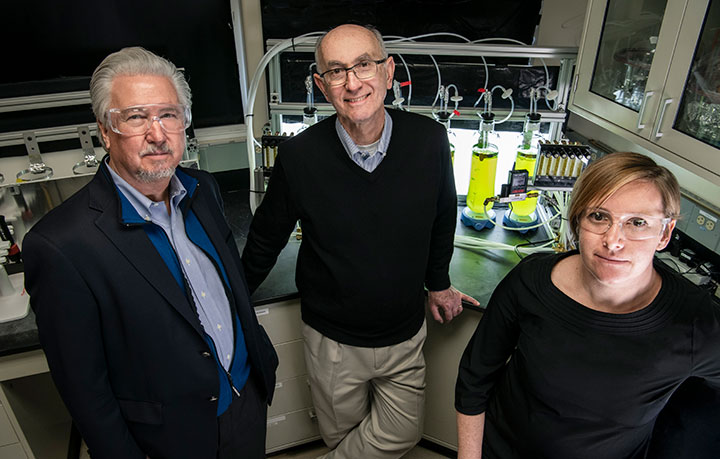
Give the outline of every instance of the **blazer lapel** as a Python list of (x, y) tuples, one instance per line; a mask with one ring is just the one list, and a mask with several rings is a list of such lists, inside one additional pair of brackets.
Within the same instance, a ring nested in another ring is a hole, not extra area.
[[(203, 227), (210, 240), (218, 254), (228, 277), (228, 281), (232, 284), (234, 280), (240, 278), (240, 274), (236, 268), (236, 261), (232, 259), (232, 255), (227, 248), (227, 244), (224, 238), (224, 235), (216, 223), (217, 216), (209, 209), (209, 206), (195, 204), (199, 201), (196, 199), (191, 206), (192, 211), (195, 213), (200, 223)], [(235, 292), (235, 299), (240, 296)], [(203, 190), (199, 189), (195, 192), (202, 192)], [(235, 284), (232, 289), (238, 288)]]
[[(204, 337), (204, 331), (200, 323), (197, 313), (174, 278), (141, 226), (123, 226), (119, 220), (118, 198), (115, 194), (115, 190), (106, 188), (110, 185), (105, 177), (95, 176), (95, 188), (99, 193), (90, 194), (98, 199), (91, 201), (91, 206), (101, 211), (100, 215), (96, 220), (96, 225), (108, 238), (147, 281), (150, 286), (159, 292), (176, 311), (187, 320), (190, 324), (200, 335)], [(102, 169), (97, 175), (103, 174)]]

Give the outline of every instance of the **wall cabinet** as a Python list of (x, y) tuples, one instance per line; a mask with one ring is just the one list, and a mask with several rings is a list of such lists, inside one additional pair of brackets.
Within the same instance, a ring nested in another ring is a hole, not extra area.
[(628, 2), (624, 0), (590, 0), (588, 8), (570, 110), (646, 148), (715, 183), (720, 184), (720, 61), (720, 0), (645, 0)]

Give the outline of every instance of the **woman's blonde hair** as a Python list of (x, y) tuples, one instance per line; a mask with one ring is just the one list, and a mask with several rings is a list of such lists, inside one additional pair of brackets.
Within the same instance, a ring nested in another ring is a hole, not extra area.
[(592, 206), (601, 204), (619, 189), (628, 183), (638, 180), (643, 180), (654, 184), (661, 194), (665, 217), (676, 219), (680, 216), (680, 189), (676, 178), (667, 168), (658, 165), (648, 157), (637, 153), (627, 152), (617, 152), (608, 155), (592, 163), (582, 174), (574, 186), (568, 216), (569, 223), (573, 236), (577, 241), (580, 218), (585, 211)]

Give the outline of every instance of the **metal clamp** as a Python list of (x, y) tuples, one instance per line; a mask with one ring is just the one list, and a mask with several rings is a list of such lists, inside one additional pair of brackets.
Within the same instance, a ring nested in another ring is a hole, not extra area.
[(40, 152), (35, 133), (31, 132), (22, 133), (25, 145), (28, 152), (29, 162), (29, 167), (17, 173), (16, 177), (18, 181), (29, 182), (49, 179), (53, 174), (53, 170), (43, 162)]
[(642, 104), (638, 115), (637, 128), (639, 130), (643, 129), (647, 126), (644, 124), (642, 124), (642, 122), (648, 99), (654, 95), (656, 93), (653, 91), (647, 91), (644, 96)]
[(192, 160), (198, 160), (199, 150), (199, 140), (195, 137), (186, 136), (186, 147), (183, 153), (183, 161)]
[(99, 165), (99, 162), (96, 156), (91, 137), (89, 127), (78, 127), (77, 130), (84, 155), (84, 160), (77, 163), (73, 166), (73, 173), (77, 175), (96, 172)]
[(655, 138), (661, 138), (664, 134), (661, 130), (664, 117), (666, 111), (668, 106), (673, 102), (673, 98), (669, 98), (664, 101), (663, 107), (660, 113), (660, 116), (658, 120), (656, 129), (655, 134)]

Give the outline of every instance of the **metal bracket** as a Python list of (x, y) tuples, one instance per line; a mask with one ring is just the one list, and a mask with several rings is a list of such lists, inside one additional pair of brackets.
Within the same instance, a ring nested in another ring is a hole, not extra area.
[(197, 160), (199, 155), (199, 140), (195, 137), (186, 136), (186, 146), (185, 150), (183, 154), (183, 160)]
[(87, 127), (78, 127), (77, 130), (81, 145), (84, 155), (84, 159), (73, 166), (73, 173), (77, 175), (96, 172), (99, 165), (99, 162), (96, 156), (90, 133), (90, 129)]
[(29, 167), (17, 173), (16, 176), (17, 180), (25, 182), (36, 181), (48, 179), (53, 176), (53, 170), (43, 162), (36, 137), (34, 132), (25, 132), (23, 135), (24, 142), (28, 153), (29, 161)]

